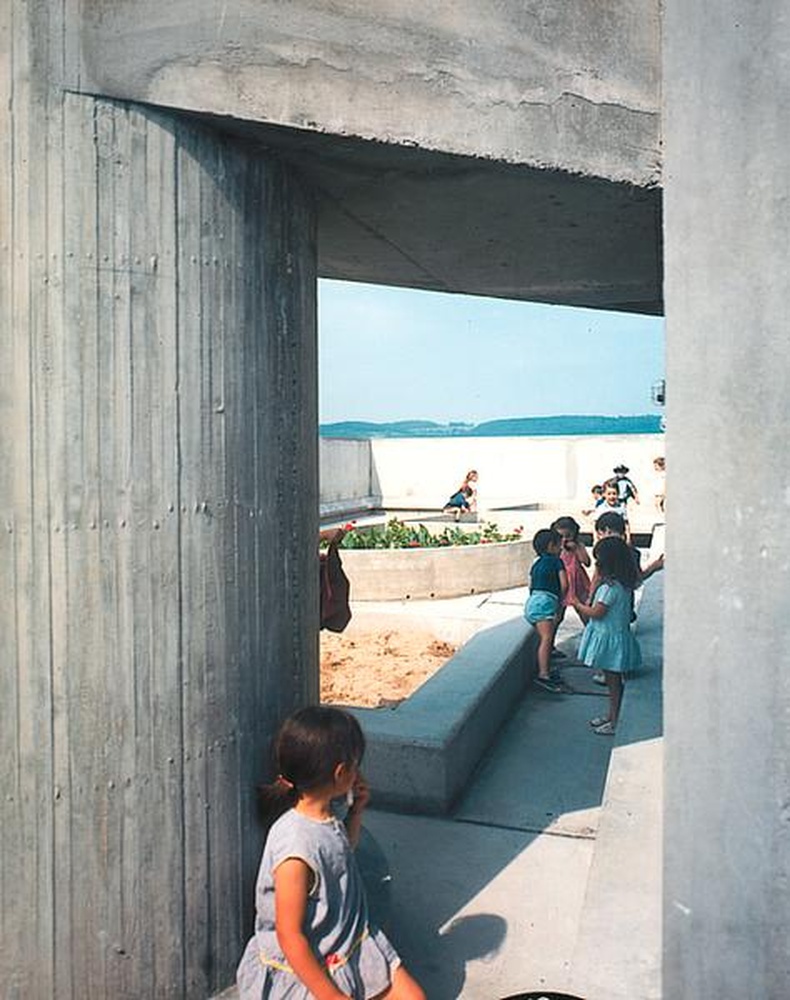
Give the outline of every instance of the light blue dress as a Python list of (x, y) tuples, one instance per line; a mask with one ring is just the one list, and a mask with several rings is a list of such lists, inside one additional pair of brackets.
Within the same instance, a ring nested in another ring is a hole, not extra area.
[(274, 823), (267, 837), (257, 879), (255, 933), (248, 943), (237, 971), (240, 1000), (308, 1000), (312, 995), (290, 969), (277, 940), (275, 922), (274, 871), (287, 858), (300, 858), (313, 872), (313, 886), (308, 897), (306, 920), (306, 934), (314, 952), (325, 965), (339, 989), (356, 1000), (364, 1000), (384, 992), (391, 984), (393, 971), (401, 960), (384, 933), (369, 924), (364, 885), (343, 822), (334, 818), (324, 821), (311, 819), (291, 809)]
[(587, 665), (598, 669), (622, 673), (637, 668), (641, 662), (641, 652), (638, 643), (630, 630), (631, 608), (631, 592), (617, 581), (606, 581), (598, 586), (590, 604), (603, 603), (610, 609), (603, 617), (589, 620), (585, 628), (579, 648), (578, 658)]

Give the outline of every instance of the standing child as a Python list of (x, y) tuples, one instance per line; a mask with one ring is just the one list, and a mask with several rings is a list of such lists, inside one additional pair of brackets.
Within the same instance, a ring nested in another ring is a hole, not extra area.
[(620, 502), (627, 506), (629, 500), (633, 499), (638, 505), (639, 501), (637, 488), (633, 482), (628, 476), (629, 468), (623, 464), (621, 464), (613, 468), (614, 477), (606, 482), (613, 482), (617, 486)]
[(604, 501), (594, 510), (593, 515), (595, 519), (595, 524), (597, 525), (599, 518), (606, 513), (617, 513), (623, 520), (625, 528), (625, 535), (626, 541), (630, 543), (630, 530), (628, 519), (627, 507), (625, 503), (620, 500), (617, 485), (611, 481), (604, 485)]
[(664, 456), (658, 456), (653, 459), (654, 479), (653, 484), (654, 504), (656, 511), (662, 515), (665, 513), (666, 475), (666, 464)]
[(574, 601), (575, 610), (588, 619), (579, 649), (579, 658), (586, 664), (604, 672), (609, 698), (608, 715), (591, 719), (590, 724), (598, 735), (614, 735), (621, 702), (624, 673), (639, 666), (641, 659), (639, 646), (630, 629), (633, 590), (636, 584), (636, 569), (632, 555), (626, 543), (621, 538), (607, 537), (598, 542), (593, 551), (600, 582), (589, 605)]
[[(559, 608), (557, 624), (559, 625), (564, 618), (565, 608), (573, 606), (574, 599), (585, 604), (590, 594), (590, 581), (586, 567), (591, 566), (591, 559), (586, 547), (579, 537), (580, 525), (572, 516), (561, 516), (551, 526), (561, 536), (561, 547), (559, 555), (565, 569), (567, 578), (567, 589)], [(586, 623), (583, 617), (582, 624)]]
[(586, 509), (582, 510), (582, 514), (586, 516), (593, 514), (596, 510), (604, 501), (604, 489), (603, 485), (598, 484), (591, 486), (591, 493), (590, 506)]
[(530, 593), (524, 609), (524, 616), (537, 632), (540, 639), (537, 654), (538, 674), (534, 682), (543, 689), (555, 693), (562, 690), (561, 684), (550, 676), (550, 658), (560, 604), (567, 589), (567, 574), (559, 556), (561, 541), (559, 533), (553, 529), (540, 529), (533, 538), (533, 547), (537, 557), (530, 570)]
[[(369, 789), (359, 769), (364, 749), (364, 737), (357, 721), (347, 712), (328, 706), (313, 706), (297, 712), (283, 724), (276, 741), (277, 780), (261, 790), (265, 808), (274, 822), (268, 834), (257, 879), (255, 932), (247, 946), (236, 973), (240, 1000), (364, 1000), (375, 997), (384, 1000), (426, 1000), (423, 991), (405, 969), (387, 937), (369, 923), (365, 891), (352, 849), (360, 838), (362, 813), (369, 799)], [(332, 800), (345, 797), (351, 802), (344, 824), (332, 815)]]

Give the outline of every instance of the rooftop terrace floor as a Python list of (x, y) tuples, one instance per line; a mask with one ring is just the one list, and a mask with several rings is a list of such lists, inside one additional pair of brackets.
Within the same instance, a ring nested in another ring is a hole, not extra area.
[[(569, 692), (555, 696), (530, 687), (449, 816), (438, 818), (368, 809), (365, 824), (385, 859), (387, 930), (431, 1000), (496, 1000), (530, 990), (564, 991), (588, 1000), (656, 1000), (660, 997), (661, 771), (662, 766), (661, 695), (663, 581), (660, 573), (644, 585), (637, 627), (645, 664), (627, 686), (616, 738), (594, 735), (586, 721), (605, 707), (605, 690), (591, 683), (587, 668), (567, 664), (563, 669)], [(464, 634), (521, 614), (527, 588), (440, 601), (400, 602), (358, 609), (360, 614), (402, 614), (407, 620), (436, 615), (447, 634), (455, 624)], [(572, 611), (560, 630), (559, 647), (573, 653), (581, 629)]]

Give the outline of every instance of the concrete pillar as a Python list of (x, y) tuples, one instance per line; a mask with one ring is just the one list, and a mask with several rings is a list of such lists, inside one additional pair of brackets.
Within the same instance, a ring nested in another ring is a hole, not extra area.
[(790, 466), (787, 453), (790, 422), (790, 338), (787, 331), (790, 294), (790, 144), (789, 70), (790, 22), (786, 3), (776, 0), (755, 4), (669, 0), (664, 4), (665, 186), (669, 514), (665, 676), (666, 748), (664, 996), (701, 1000), (742, 997), (786, 998), (790, 979), (790, 673), (787, 666), (790, 641)]
[(0, 218), (2, 222), (0, 377), (0, 759), (0, 983), (7, 998), (206, 997), (229, 981), (250, 923), (254, 873), (261, 845), (253, 801), (273, 727), (282, 714), (317, 695), (317, 490), (314, 214), (311, 201), (286, 167), (173, 114), (65, 93), (55, 82), (62, 43), (51, 5), (19, 3), (0, 14)]

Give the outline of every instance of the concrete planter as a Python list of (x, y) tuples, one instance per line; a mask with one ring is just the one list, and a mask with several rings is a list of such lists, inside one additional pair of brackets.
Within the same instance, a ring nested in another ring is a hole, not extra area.
[(374, 601), (435, 598), (446, 598), (523, 586), (527, 583), (528, 567), (533, 557), (531, 541), (519, 541), (436, 548), (373, 549), (340, 549), (343, 565), (351, 584), (351, 599), (355, 601)]

